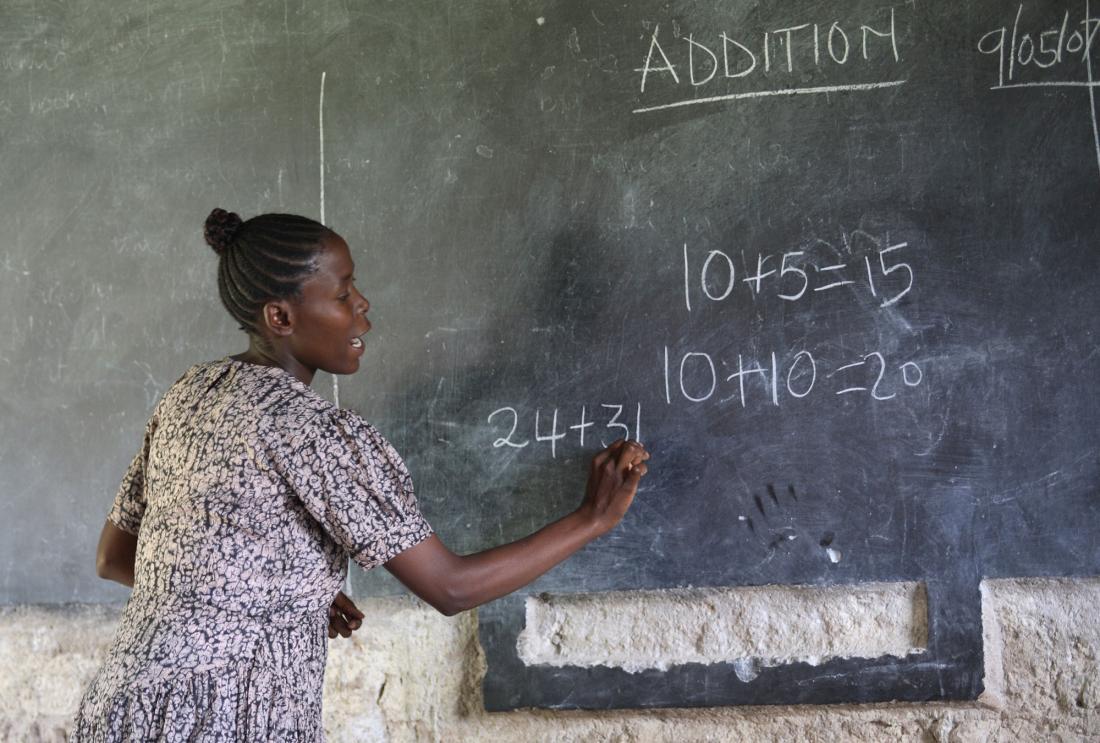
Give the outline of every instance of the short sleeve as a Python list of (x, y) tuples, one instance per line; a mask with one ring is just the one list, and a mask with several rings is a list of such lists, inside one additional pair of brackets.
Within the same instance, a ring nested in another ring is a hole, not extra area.
[(123, 478), (107, 518), (119, 528), (133, 535), (137, 535), (147, 504), (145, 488), (147, 466), (152, 442), (158, 423), (158, 418), (155, 412), (146, 424), (142, 445), (129, 466)]
[(312, 426), (293, 438), (286, 458), (284, 476), (307, 510), (329, 535), (363, 568), (370, 569), (386, 562), (401, 552), (418, 544), (434, 533), (418, 508), (411, 478), (402, 458), (375, 428), (353, 411), (334, 408), (319, 415)]

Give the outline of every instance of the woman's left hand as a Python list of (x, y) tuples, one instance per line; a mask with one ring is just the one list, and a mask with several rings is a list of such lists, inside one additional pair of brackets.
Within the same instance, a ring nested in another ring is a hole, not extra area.
[(338, 592), (329, 610), (329, 618), (328, 635), (331, 640), (338, 635), (346, 638), (351, 636), (353, 631), (360, 628), (364, 615), (348, 597), (342, 592)]

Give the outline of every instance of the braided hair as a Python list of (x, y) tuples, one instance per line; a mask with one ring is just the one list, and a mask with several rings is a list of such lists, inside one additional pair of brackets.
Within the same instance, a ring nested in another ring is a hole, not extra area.
[(327, 227), (311, 219), (289, 214), (262, 214), (245, 221), (235, 214), (216, 207), (207, 218), (204, 228), (205, 240), (219, 256), (218, 277), (219, 295), (222, 303), (244, 332), (259, 336), (259, 313), (264, 304), (273, 299), (300, 299), (302, 281), (315, 272), (322, 239), (333, 234)]

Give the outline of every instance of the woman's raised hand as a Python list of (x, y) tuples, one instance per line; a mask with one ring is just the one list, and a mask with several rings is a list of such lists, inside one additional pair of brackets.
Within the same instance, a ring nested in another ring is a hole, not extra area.
[(624, 439), (619, 439), (594, 456), (591, 465), (584, 499), (578, 511), (590, 519), (602, 534), (610, 530), (620, 522), (634, 499), (639, 482), (649, 469), (644, 462), (651, 457), (639, 441)]
[(384, 566), (416, 594), (443, 613), (450, 615), (501, 597), (526, 585), (620, 522), (634, 499), (640, 480), (646, 473), (649, 454), (638, 441), (618, 440), (593, 457), (584, 500), (576, 510), (521, 539), (473, 554), (457, 555), (451, 552), (435, 534), (389, 560)]

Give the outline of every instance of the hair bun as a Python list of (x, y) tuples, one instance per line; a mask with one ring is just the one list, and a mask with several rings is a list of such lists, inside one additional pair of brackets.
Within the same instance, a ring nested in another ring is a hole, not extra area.
[(219, 208), (214, 208), (207, 218), (204, 227), (204, 239), (220, 257), (228, 248), (242, 224), (241, 218), (235, 213)]

